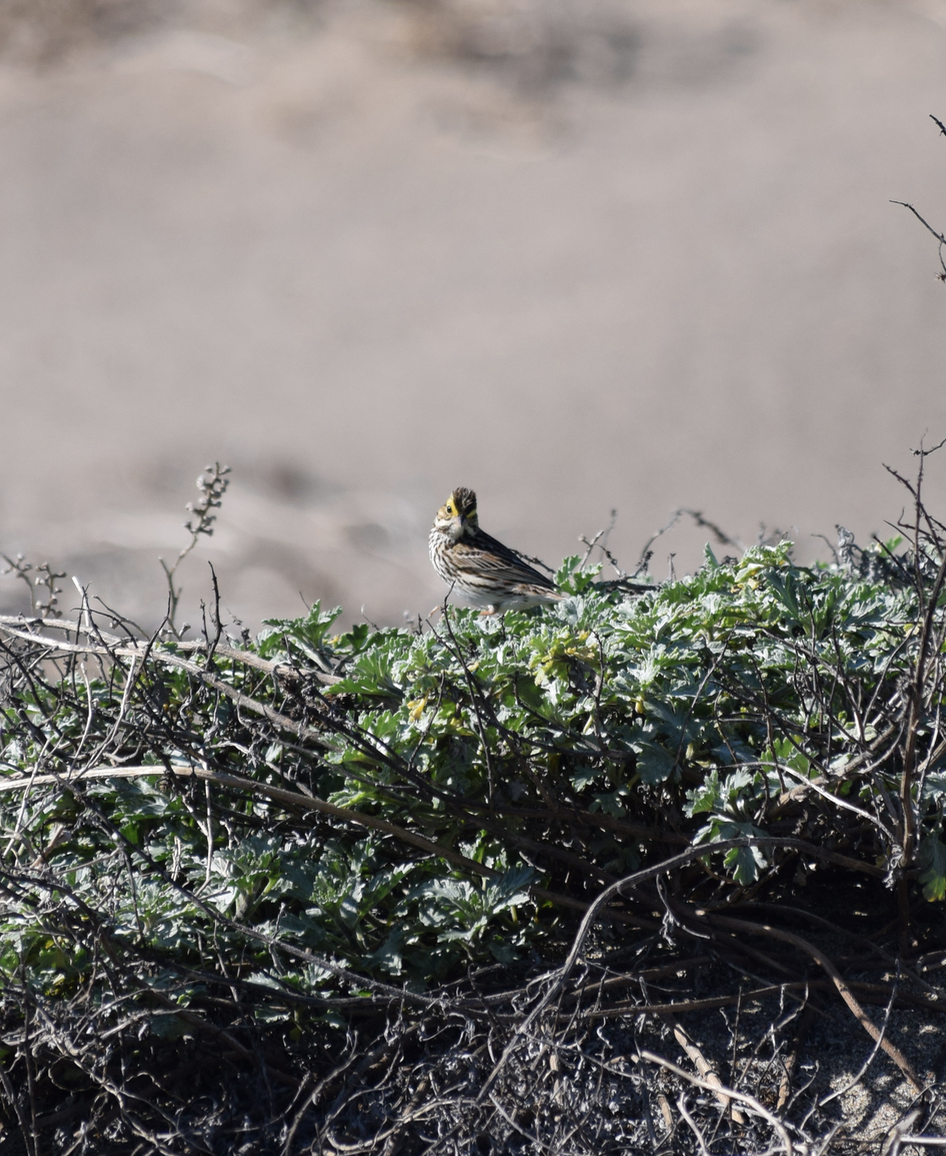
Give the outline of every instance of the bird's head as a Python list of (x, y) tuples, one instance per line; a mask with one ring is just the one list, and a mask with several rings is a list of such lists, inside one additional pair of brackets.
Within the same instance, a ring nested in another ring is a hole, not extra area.
[(460, 487), (455, 489), (442, 507), (438, 510), (434, 526), (450, 537), (452, 541), (457, 541), (462, 537), (478, 530), (478, 523), (475, 492), (465, 487)]

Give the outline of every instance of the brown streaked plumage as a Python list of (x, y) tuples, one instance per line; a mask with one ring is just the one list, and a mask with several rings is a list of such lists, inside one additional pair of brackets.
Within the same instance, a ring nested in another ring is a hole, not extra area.
[(479, 528), (475, 492), (465, 487), (459, 487), (453, 491), (445, 504), (438, 511), (429, 536), (429, 550), (431, 561), (440, 576), (462, 598), (484, 608), (485, 613), (501, 613), (510, 608), (524, 608), (557, 601), (565, 597), (548, 578), (526, 563), (511, 550)]

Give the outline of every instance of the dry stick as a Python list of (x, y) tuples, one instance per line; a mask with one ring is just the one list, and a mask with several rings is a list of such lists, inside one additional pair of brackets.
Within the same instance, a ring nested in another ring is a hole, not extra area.
[(36, 1107), (36, 1099), (35, 1076), (33, 1062), (33, 1050), (31, 1044), (32, 1009), (28, 1003), (24, 1009), (24, 1027), (23, 1056), (27, 1074), (27, 1082), (30, 1108), (32, 1131), (35, 1143), (37, 1114)]
[[(687, 1000), (680, 1000), (662, 1004), (653, 1004), (625, 1001), (606, 1006), (590, 1008), (583, 1013), (585, 1019), (603, 1019), (620, 1016), (659, 1015), (709, 1010), (736, 1005), (740, 1002), (755, 1002), (773, 996), (813, 990), (836, 990), (831, 980), (805, 980), (773, 984), (736, 994)], [(890, 985), (851, 981), (849, 986), (861, 993), (865, 1001), (884, 1005), (889, 1002), (891, 994)], [(909, 1006), (940, 1013), (946, 1012), (944, 1003), (906, 993), (896, 994), (895, 1006)]]
[(576, 989), (570, 998), (579, 999), (588, 994), (593, 994), (652, 980), (676, 975), (692, 968), (710, 965), (714, 958), (707, 954), (701, 954), (696, 956), (670, 962), (643, 969), (589, 982)]
[(833, 962), (815, 945), (795, 934), (766, 924), (758, 924), (725, 916), (712, 915), (707, 917), (710, 923), (743, 933), (762, 934), (789, 943), (811, 957), (831, 978), (838, 992), (857, 1020), (872, 1039), (879, 1044), (898, 1067), (913, 1089), (922, 1094), (923, 1088), (910, 1063), (898, 1048), (880, 1032), (863, 1010)]
[[(310, 811), (315, 811), (381, 831), (458, 866), (490, 879), (500, 876), (502, 872), (495, 868), (488, 867), (437, 842), (427, 839), (393, 823), (346, 808), (339, 807), (313, 796), (299, 794), (242, 777), (198, 768), (172, 768), (173, 772), (184, 777), (193, 776), (220, 785), (263, 795), (279, 802)], [(529, 890), (532, 896), (573, 910), (586, 911), (589, 904), (533, 885)]]
[[(780, 1136), (785, 1148), (786, 1156), (793, 1156), (794, 1150), (791, 1139), (784, 1125), (774, 1116), (754, 1097), (731, 1088), (721, 1085), (721, 1089), (728, 1097), (739, 1100), (765, 1119)], [(718, 1089), (706, 1080), (691, 1075), (671, 1061), (643, 1049), (639, 1054), (639, 1058), (660, 1066), (692, 1084), (717, 1094)]]
[(695, 1066), (700, 1076), (708, 1085), (717, 1090), (716, 1097), (724, 1112), (729, 1111), (734, 1122), (741, 1125), (745, 1123), (745, 1116), (740, 1110), (731, 1107), (731, 1099), (725, 1094), (724, 1087), (712, 1064), (707, 1060), (697, 1045), (688, 1034), (673, 1014), (666, 1014), (662, 1016), (672, 1028), (674, 1037), (679, 1045)]
[[(815, 1007), (806, 1000), (804, 1010), (791, 1043), (789, 1052), (784, 1062), (782, 1076), (780, 1080), (776, 1110), (780, 1112), (788, 1102), (792, 1091), (792, 1082), (804, 1042), (809, 1032), (815, 1016)], [(808, 984), (803, 985), (807, 990)]]
[[(875, 758), (872, 757), (885, 743), (896, 735), (900, 728), (891, 723), (870, 745), (867, 750), (853, 758), (838, 775), (829, 780), (822, 776), (812, 779), (805, 779), (796, 786), (785, 790), (778, 798), (775, 809), (771, 813), (772, 817), (778, 817), (788, 803), (804, 800), (812, 786), (816, 789), (827, 781), (838, 784), (851, 780), (856, 775), (866, 775), (889, 759), (889, 752), (884, 752)], [(941, 746), (946, 752), (946, 740)], [(782, 764), (778, 764), (777, 769), (784, 769)]]
[[(770, 995), (779, 995), (818, 986), (798, 980), (787, 984), (771, 984), (767, 987), (760, 987), (751, 992), (741, 992), (737, 995), (708, 995), (699, 1000), (674, 1000), (669, 1003), (632, 1003), (628, 1000), (605, 1007), (589, 1008), (583, 1013), (585, 1020), (608, 1020), (614, 1016), (627, 1016), (656, 1015), (670, 1017), (680, 1012), (710, 1012), (716, 1008), (728, 1008), (739, 1003), (765, 999)], [(827, 981), (822, 986), (829, 987)]]
[[(911, 204), (897, 200), (891, 199), (890, 203), (896, 204), (906, 208), (912, 213), (939, 242), (939, 257), (943, 271), (943, 275), (937, 275), (941, 280), (946, 278), (946, 263), (943, 259), (942, 252), (943, 246), (946, 245), (946, 237), (941, 233), (936, 231), (919, 213)], [(937, 119), (936, 124), (941, 123)], [(934, 116), (932, 119), (936, 120)]]
[[(0, 615), (0, 629), (12, 636), (68, 653), (93, 653), (111, 657), (140, 657), (149, 650), (151, 657), (180, 666), (180, 654), (166, 652), (147, 642), (98, 633), (106, 645), (62, 642), (22, 628), (31, 625), (62, 629), (79, 634), (88, 634), (92, 631), (77, 623), (59, 620), (31, 619), (20, 616)], [(332, 686), (342, 681), (343, 677), (310, 669), (304, 676), (289, 663), (265, 659), (252, 652), (218, 644), (214, 649), (214, 656), (236, 661), (270, 675), (299, 680), (310, 677), (324, 686)], [(206, 651), (209, 644), (202, 640), (190, 642), (174, 642), (174, 651), (186, 654)], [(195, 673), (203, 668), (194, 666)]]
[[(217, 644), (214, 652), (215, 656), (230, 659), (272, 675), (289, 678), (298, 681), (304, 679), (311, 678), (323, 685), (329, 687), (343, 681), (343, 677), (308, 668), (304, 675), (296, 668), (285, 662), (266, 660), (251, 652)], [(205, 644), (199, 643), (192, 648), (198, 651), (205, 648)]]
[[(946, 1138), (930, 1136), (920, 1136), (904, 1134), (897, 1136), (892, 1145), (883, 1149), (884, 1156), (898, 1156), (901, 1145), (907, 1144), (935, 1148), (946, 1147)], [(909, 1121), (910, 1125), (917, 1118), (913, 1116)]]
[[(207, 770), (203, 768), (172, 765), (170, 769), (176, 777), (193, 777), (223, 786), (246, 791), (269, 798), (285, 805), (323, 813), (386, 833), (459, 866), (466, 868), (491, 879), (500, 873), (439, 844), (382, 819), (331, 804), (316, 797), (290, 791), (240, 776)], [(50, 774), (38, 775), (28, 779), (0, 780), (0, 791), (29, 787), (33, 785), (69, 785), (91, 780), (140, 777), (166, 774), (166, 768), (150, 765), (138, 767), (98, 768), (84, 771), (72, 778)]]
[(675, 1126), (670, 1107), (668, 1098), (662, 1093), (657, 1092), (657, 1100), (668, 1134), (672, 1134), (675, 1128)]
[[(677, 1101), (677, 1107), (685, 1121), (693, 1132), (698, 1142), (700, 1148), (701, 1156), (711, 1156), (710, 1151), (706, 1144), (702, 1134), (687, 1109), (682, 1092)], [(662, 1096), (663, 1104), (667, 1104), (666, 1096)]]
[(516, 1122), (514, 1118), (505, 1110), (494, 1095), (490, 1093), (489, 1098), (498, 1113), (514, 1131), (538, 1147), (546, 1151), (550, 1152), (554, 1150), (551, 1146), (540, 1140), (538, 1136), (526, 1129)]
[[(808, 789), (813, 790), (835, 806), (853, 813), (866, 822), (880, 828), (890, 841), (894, 842), (894, 834), (877, 818), (868, 812), (820, 786), (816, 780), (807, 779), (803, 774), (782, 763), (779, 769), (784, 773), (799, 780)], [(798, 752), (804, 755), (804, 749), (790, 736), (785, 736)]]
[(881, 1156), (898, 1156), (901, 1144), (912, 1126), (920, 1116), (919, 1110), (914, 1110), (901, 1120), (895, 1124), (885, 1137), (881, 1150)]
[(399, 1134), (414, 1120), (422, 1119), (440, 1106), (435, 1098), (432, 1103), (428, 1098), (429, 1084), (425, 1077), (421, 1077), (417, 1090), (399, 1116), (388, 1127), (372, 1136), (370, 1140), (359, 1143), (347, 1143), (341, 1140), (329, 1129), (326, 1133), (326, 1137), (334, 1149), (341, 1153), (369, 1152), (383, 1141), (387, 1141), (382, 1151), (382, 1156), (398, 1150), (399, 1145), (391, 1141), (396, 1141)]

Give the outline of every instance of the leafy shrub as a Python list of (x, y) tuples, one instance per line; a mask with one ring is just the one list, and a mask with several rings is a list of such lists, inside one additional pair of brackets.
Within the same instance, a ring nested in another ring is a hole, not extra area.
[[(799, 568), (785, 544), (751, 549), (740, 561), (720, 565), (710, 553), (699, 573), (634, 597), (599, 587), (569, 558), (556, 578), (575, 595), (552, 609), (493, 617), (451, 607), (433, 628), (331, 631), (339, 611), (269, 623), (254, 647), (140, 642), (95, 627), (9, 623), (2, 760), (8, 770), (2, 820), (12, 844), (6, 860), (22, 906), (6, 913), (8, 976), (28, 963), (47, 991), (86, 981), (93, 955), (47, 952), (36, 912), (87, 905), (126, 949), (165, 952), (169, 964), (199, 965), (211, 940), (241, 954), (243, 970), (311, 993), (351, 986), (323, 970), (302, 974), (273, 947), (285, 941), (366, 978), (406, 981), (420, 990), (494, 959), (507, 963), (534, 950), (553, 954), (562, 912), (592, 899), (602, 885), (678, 848), (748, 837), (751, 842), (727, 851), (722, 875), (697, 865), (698, 888), (720, 903), (783, 873), (787, 855), (811, 870), (847, 855), (871, 873), (918, 878), (927, 899), (942, 898), (946, 880), (941, 832), (946, 783), (946, 746), (940, 737), (939, 639), (923, 641), (921, 588), (902, 580), (903, 565), (873, 579), (835, 567)], [(905, 768), (904, 709), (924, 644), (934, 665), (911, 740), (912, 768)], [(253, 946), (242, 940), (245, 927), (264, 937)], [(79, 642), (50, 641), (50, 626)], [(44, 877), (29, 881), (29, 866), (41, 863)]]
[[(914, 902), (946, 895), (946, 741), (942, 733), (945, 556), (932, 528), (903, 553), (896, 541), (861, 551), (849, 545), (837, 565), (798, 566), (787, 543), (753, 548), (736, 561), (712, 556), (695, 575), (633, 592), (569, 557), (556, 576), (569, 598), (552, 607), (494, 617), (452, 607), (417, 628), (335, 630), (338, 610), (271, 622), (255, 642), (225, 643), (221, 630), (190, 643), (171, 628), (147, 640), (117, 616), (85, 606), (77, 623), (55, 617), (51, 578), (45, 610), (2, 620), (0, 824), (3, 838), (0, 968), (8, 1036), (28, 1008), (45, 1023), (44, 1045), (95, 1082), (102, 1073), (57, 1020), (56, 1008), (83, 1006), (98, 1039), (127, 1035), (133, 1006), (139, 1039), (168, 1042), (214, 1031), (248, 1054), (232, 1026), (246, 1015), (293, 1047), (313, 1024), (341, 1032), (367, 1008), (441, 1005), (450, 984), (496, 987), (560, 964), (580, 914), (593, 909), (618, 953), (645, 931), (651, 944), (673, 945), (668, 926), (707, 924), (723, 952), (738, 949), (732, 914), (816, 894), (819, 881), (856, 878), (890, 908), (901, 951), (918, 951), (931, 933)], [(221, 1021), (222, 990), (237, 1001)]]

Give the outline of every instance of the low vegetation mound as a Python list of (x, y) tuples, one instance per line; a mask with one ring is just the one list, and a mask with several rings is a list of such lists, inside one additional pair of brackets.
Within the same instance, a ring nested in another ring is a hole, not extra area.
[[(834, 565), (796, 566), (788, 543), (758, 547), (661, 586), (604, 580), (588, 559), (567, 558), (555, 579), (571, 597), (552, 607), (491, 617), (451, 606), (414, 628), (336, 630), (337, 610), (269, 623), (256, 640), (227, 638), (212, 609), (203, 638), (187, 642), (169, 621), (151, 638), (86, 596), (74, 621), (59, 617), (48, 570), (31, 613), (0, 621), (0, 888), (4, 894), (0, 946), (0, 1101), (9, 1151), (90, 1153), (521, 1152), (723, 1153), (863, 1151), (865, 1134), (835, 1094), (838, 1070), (865, 1086), (876, 1071), (897, 1089), (895, 1142), (940, 1120), (935, 1064), (903, 1014), (942, 1015), (942, 901), (946, 892), (946, 737), (942, 728), (945, 554), (939, 526), (919, 503), (911, 540), (858, 549), (845, 534)], [(841, 1069), (808, 1046), (821, 1030), (845, 1044)]]

